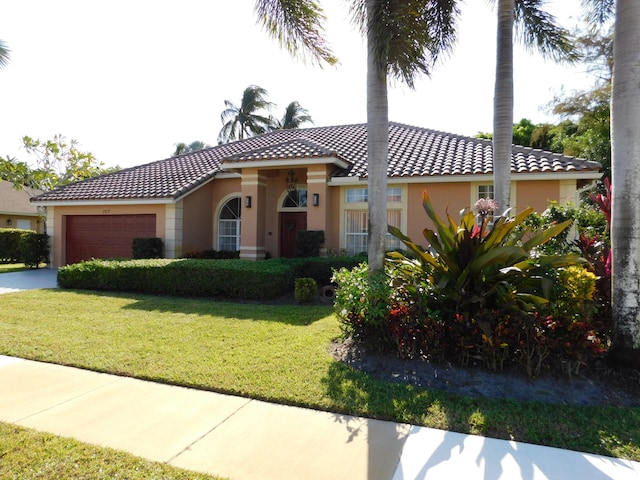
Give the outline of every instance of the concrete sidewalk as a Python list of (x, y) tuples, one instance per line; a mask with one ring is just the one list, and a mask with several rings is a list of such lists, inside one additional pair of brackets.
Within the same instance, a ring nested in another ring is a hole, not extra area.
[(640, 479), (640, 463), (606, 457), (387, 422), (272, 404), (255, 400), (154, 383), (67, 367), (0, 356), (0, 420), (11, 423), (129, 452), (145, 458), (192, 470), (206, 472), (237, 480), (252, 479), (360, 479), (364, 480), (445, 479), (610, 479), (621, 480)]

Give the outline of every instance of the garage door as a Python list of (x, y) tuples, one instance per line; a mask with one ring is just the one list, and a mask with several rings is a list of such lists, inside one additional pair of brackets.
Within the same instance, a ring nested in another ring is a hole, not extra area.
[(156, 216), (152, 214), (141, 214), (139, 215), (71, 215), (65, 216), (66, 245), (66, 264), (75, 263), (93, 258), (132, 258), (132, 243), (134, 238), (143, 237), (156, 237)]

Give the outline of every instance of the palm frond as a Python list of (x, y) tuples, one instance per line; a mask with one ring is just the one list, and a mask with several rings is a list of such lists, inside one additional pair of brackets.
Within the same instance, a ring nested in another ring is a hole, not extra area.
[(3, 40), (0, 40), (0, 68), (7, 66), (11, 57), (11, 51)]
[(544, 10), (547, 0), (516, 0), (514, 14), (516, 36), (527, 50), (537, 50), (543, 57), (552, 59), (556, 61), (564, 61), (573, 62), (579, 59), (579, 53), (569, 32), (557, 24), (555, 17)]
[(582, 0), (582, 5), (588, 21), (599, 25), (604, 23), (608, 20), (613, 17), (615, 10), (615, 0)]
[(295, 56), (304, 60), (309, 57), (315, 63), (321, 66), (325, 63), (332, 65), (336, 64), (337, 60), (324, 36), (324, 24), (326, 17), (323, 10), (317, 2), (312, 0), (256, 0), (254, 9), (258, 19), (269, 35), (277, 40), (279, 44)]
[(375, 44), (375, 55), (381, 68), (394, 78), (404, 81), (409, 87), (413, 88), (416, 77), (421, 74), (430, 75), (433, 67), (441, 55), (449, 53), (452, 49), (456, 39), (456, 24), (460, 13), (457, 0), (379, 0), (375, 1), (355, 0), (351, 7), (352, 22), (358, 27), (363, 35), (373, 37)]

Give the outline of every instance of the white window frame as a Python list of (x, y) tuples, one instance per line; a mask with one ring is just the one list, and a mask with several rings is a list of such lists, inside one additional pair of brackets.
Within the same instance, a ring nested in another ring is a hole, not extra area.
[[(241, 243), (241, 225), (242, 207), (241, 196), (237, 194), (234, 194), (227, 197), (221, 202), (216, 218), (217, 218), (216, 224), (217, 228), (216, 243), (218, 251), (222, 251), (222, 239), (235, 238), (235, 251), (239, 251)], [(222, 219), (221, 216), (224, 209), (227, 204), (233, 200), (238, 200), (239, 212), (238, 218), (234, 219)], [(224, 223), (235, 224), (236, 234), (234, 235), (229, 235), (223, 234), (223, 229), (222, 224)]]
[[(368, 249), (368, 187), (350, 187), (346, 187), (341, 198), (341, 223), (340, 227), (342, 243), (340, 247), (345, 249), (351, 255), (361, 253), (361, 248)], [(387, 216), (389, 221), (391, 215), (398, 215), (397, 227), (406, 232), (407, 213), (406, 204), (403, 200), (407, 198), (407, 191), (405, 186), (392, 185), (387, 188)], [(349, 221), (348, 217), (351, 212), (362, 216), (365, 223), (360, 232), (348, 232)], [(393, 236), (387, 233), (385, 241), (386, 250), (401, 249), (404, 245)], [(360, 238), (361, 242), (354, 239)]]

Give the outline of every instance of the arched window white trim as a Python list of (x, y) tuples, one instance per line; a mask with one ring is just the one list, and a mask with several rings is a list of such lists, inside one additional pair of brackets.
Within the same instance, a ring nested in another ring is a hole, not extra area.
[(294, 192), (283, 191), (278, 200), (278, 211), (294, 211), (307, 212), (308, 199), (307, 188), (305, 184), (304, 186), (298, 186)]
[(220, 204), (220, 208), (217, 214), (217, 250), (222, 251), (240, 251), (241, 229), (241, 196), (234, 194), (226, 198)]

